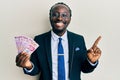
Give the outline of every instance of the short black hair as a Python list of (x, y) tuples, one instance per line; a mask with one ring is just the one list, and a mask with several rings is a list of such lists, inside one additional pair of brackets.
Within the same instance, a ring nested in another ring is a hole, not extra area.
[(69, 6), (66, 4), (62, 2), (59, 2), (55, 4), (51, 7), (49, 14), (50, 16), (53, 9), (55, 6), (60, 4), (66, 6), (69, 10), (70, 14), (70, 18), (72, 16), (72, 12)]

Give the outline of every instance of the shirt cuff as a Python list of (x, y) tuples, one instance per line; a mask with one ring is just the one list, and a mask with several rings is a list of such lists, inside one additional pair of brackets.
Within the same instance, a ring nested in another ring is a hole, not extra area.
[(27, 68), (22, 68), (28, 73), (32, 72), (33, 69), (34, 69), (34, 65), (31, 61), (33, 67), (32, 68), (32, 69), (28, 70)]
[(91, 62), (87, 59), (89, 63), (93, 66), (96, 66), (98, 63), (98, 61), (97, 61), (94, 63)]

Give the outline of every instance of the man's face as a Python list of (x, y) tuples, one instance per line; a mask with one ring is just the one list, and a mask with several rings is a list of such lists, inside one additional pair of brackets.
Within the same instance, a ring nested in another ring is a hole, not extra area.
[(62, 5), (58, 5), (54, 7), (51, 13), (50, 17), (50, 21), (54, 32), (59, 33), (64, 32), (65, 31), (67, 27), (70, 22), (71, 19), (69, 10), (66, 6)]

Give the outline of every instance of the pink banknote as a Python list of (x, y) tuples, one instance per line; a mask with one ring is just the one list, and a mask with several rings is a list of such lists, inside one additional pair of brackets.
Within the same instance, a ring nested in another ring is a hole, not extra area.
[(39, 46), (32, 38), (25, 36), (16, 36), (15, 39), (16, 44), (18, 51), (18, 53), (25, 52), (29, 54), (33, 53)]

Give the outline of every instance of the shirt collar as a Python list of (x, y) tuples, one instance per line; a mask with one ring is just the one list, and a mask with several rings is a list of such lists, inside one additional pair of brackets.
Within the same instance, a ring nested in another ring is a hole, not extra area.
[(67, 40), (67, 31), (61, 36), (56, 35), (52, 30), (51, 33), (53, 40), (58, 40), (58, 38), (62, 38), (62, 40)]

